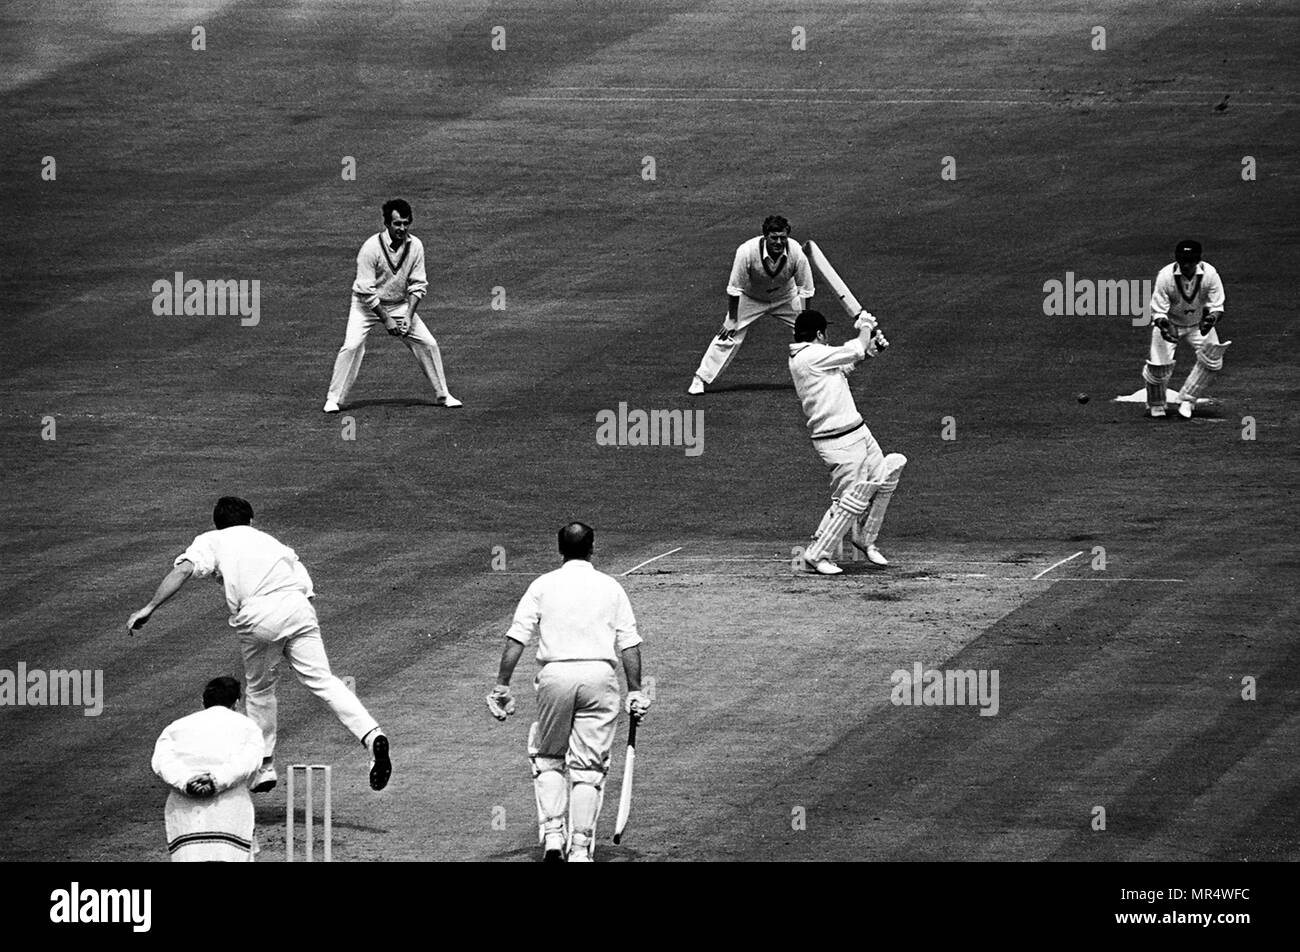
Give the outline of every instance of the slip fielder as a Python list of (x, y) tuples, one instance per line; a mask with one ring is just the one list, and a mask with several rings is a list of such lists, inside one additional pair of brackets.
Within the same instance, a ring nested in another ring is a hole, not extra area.
[(826, 319), (819, 311), (806, 310), (797, 317), (788, 366), (805, 414), (815, 449), (831, 471), (832, 503), (824, 515), (810, 545), (791, 564), (798, 573), (836, 575), (843, 571), (831, 558), (847, 531), (851, 542), (874, 565), (885, 567), (890, 563), (875, 545), (887, 508), (907, 458), (899, 453), (884, 455), (856, 407), (846, 376), (866, 357), (873, 357), (889, 343), (877, 329), (875, 317), (863, 310), (855, 325), (859, 335), (838, 347), (828, 346), (825, 335)]
[(748, 240), (737, 247), (727, 288), (728, 312), (723, 324), (703, 357), (688, 389), (689, 394), (698, 395), (723, 372), (734, 358), (744, 340), (750, 324), (767, 314), (793, 328), (796, 316), (814, 295), (814, 286), (808, 260), (798, 242), (789, 242), (790, 226), (785, 217), (774, 215), (764, 219), (761, 235)]
[(409, 204), (401, 199), (392, 199), (383, 205), (384, 229), (366, 240), (359, 251), (345, 340), (337, 355), (323, 412), (337, 413), (356, 380), (365, 352), (366, 339), (376, 323), (382, 323), (389, 334), (400, 338), (412, 353), (435, 390), (438, 406), (459, 407), (463, 404), (452, 396), (447, 386), (439, 345), (415, 311), (428, 287), (423, 243), (408, 232), (414, 217)]
[(545, 861), (589, 862), (593, 859), (595, 835), (613, 743), (620, 696), (616, 665), (621, 663), (629, 691), (625, 705), (628, 714), (639, 719), (650, 708), (650, 698), (641, 691), (641, 641), (630, 603), (619, 581), (591, 566), (594, 530), (579, 521), (559, 529), (558, 544), (563, 566), (534, 580), (520, 600), (500, 660), (497, 684), (486, 698), (489, 711), (499, 722), (515, 712), (515, 702), (508, 685), (525, 646), (537, 637), (537, 660), (542, 667), (534, 680), (539, 718), (530, 735), (530, 756)]
[(1202, 245), (1194, 240), (1179, 241), (1175, 249), (1175, 261), (1162, 268), (1157, 277), (1150, 304), (1152, 323), (1148, 361), (1143, 369), (1149, 416), (1157, 418), (1166, 416), (1166, 388), (1173, 374), (1178, 341), (1185, 340), (1194, 348), (1196, 362), (1178, 394), (1178, 414), (1185, 419), (1192, 416), (1197, 399), (1223, 364), (1223, 353), (1232, 341), (1220, 343), (1215, 325), (1223, 318), (1225, 295), (1220, 276), (1215, 268), (1201, 259)]

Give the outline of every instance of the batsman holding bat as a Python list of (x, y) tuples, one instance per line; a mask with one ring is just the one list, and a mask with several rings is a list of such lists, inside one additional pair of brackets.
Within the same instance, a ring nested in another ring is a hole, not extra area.
[(857, 337), (836, 348), (825, 343), (826, 318), (818, 311), (806, 310), (797, 317), (789, 363), (791, 375), (803, 407), (815, 449), (831, 471), (832, 503), (824, 515), (810, 545), (791, 563), (796, 573), (837, 575), (843, 571), (832, 559), (847, 531), (851, 542), (872, 564), (883, 567), (890, 563), (875, 545), (887, 508), (907, 459), (900, 453), (883, 454), (856, 407), (846, 376), (866, 357), (874, 357), (889, 343), (876, 327), (876, 318), (863, 310), (856, 321)]
[(591, 862), (593, 858), (595, 835), (611, 756), (620, 697), (616, 666), (621, 662), (629, 692), (624, 706), (631, 716), (640, 719), (650, 707), (650, 698), (641, 691), (641, 640), (627, 595), (617, 580), (594, 569), (590, 561), (595, 535), (590, 526), (575, 521), (559, 530), (558, 544), (563, 566), (534, 580), (520, 601), (501, 656), (497, 684), (487, 696), (488, 710), (499, 721), (504, 721), (517, 708), (508, 686), (526, 644), (538, 638), (537, 659), (542, 668), (535, 678), (539, 719), (530, 732), (529, 749), (545, 861)]

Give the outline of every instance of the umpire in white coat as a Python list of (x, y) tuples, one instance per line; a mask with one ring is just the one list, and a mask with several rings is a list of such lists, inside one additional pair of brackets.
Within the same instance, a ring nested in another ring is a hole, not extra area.
[(263, 754), (262, 731), (250, 718), (234, 710), (240, 697), (240, 683), (230, 676), (210, 680), (203, 693), (204, 710), (173, 721), (158, 738), (152, 760), (152, 769), (171, 789), (165, 805), (165, 825), (169, 851), (173, 862), (252, 862), (255, 812), (247, 783), (259, 770)]

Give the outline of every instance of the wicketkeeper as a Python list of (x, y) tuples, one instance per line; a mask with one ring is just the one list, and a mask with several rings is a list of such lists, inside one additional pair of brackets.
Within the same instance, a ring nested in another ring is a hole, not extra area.
[(486, 699), (490, 713), (501, 722), (514, 712), (516, 706), (508, 685), (526, 644), (538, 636), (537, 660), (542, 667), (534, 682), (538, 704), (538, 720), (530, 733), (529, 750), (545, 861), (589, 862), (593, 859), (596, 826), (603, 800), (620, 699), (616, 665), (621, 662), (629, 691), (624, 706), (630, 715), (641, 718), (650, 707), (650, 698), (641, 691), (641, 641), (630, 603), (622, 585), (590, 564), (595, 532), (587, 525), (576, 522), (559, 529), (558, 540), (563, 566), (534, 580), (519, 603), (501, 658), (497, 683)]
[(1143, 370), (1149, 415), (1154, 418), (1166, 417), (1166, 389), (1173, 373), (1178, 342), (1185, 339), (1194, 349), (1196, 362), (1178, 394), (1178, 412), (1184, 419), (1192, 416), (1198, 398), (1206, 389), (1212, 378), (1223, 367), (1223, 353), (1232, 341), (1220, 342), (1216, 327), (1223, 317), (1225, 296), (1218, 270), (1201, 259), (1202, 245), (1194, 240), (1179, 241), (1175, 249), (1175, 261), (1162, 268), (1157, 277), (1150, 305), (1152, 325), (1148, 360)]

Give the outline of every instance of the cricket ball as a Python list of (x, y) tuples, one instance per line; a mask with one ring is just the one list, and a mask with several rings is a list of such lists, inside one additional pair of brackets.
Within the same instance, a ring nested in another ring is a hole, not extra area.
[(1084, 404), (1088, 403), (1089, 399), (1089, 395), (1085, 393), (1079, 393), (1077, 396), (1077, 400), (1080, 404)]

